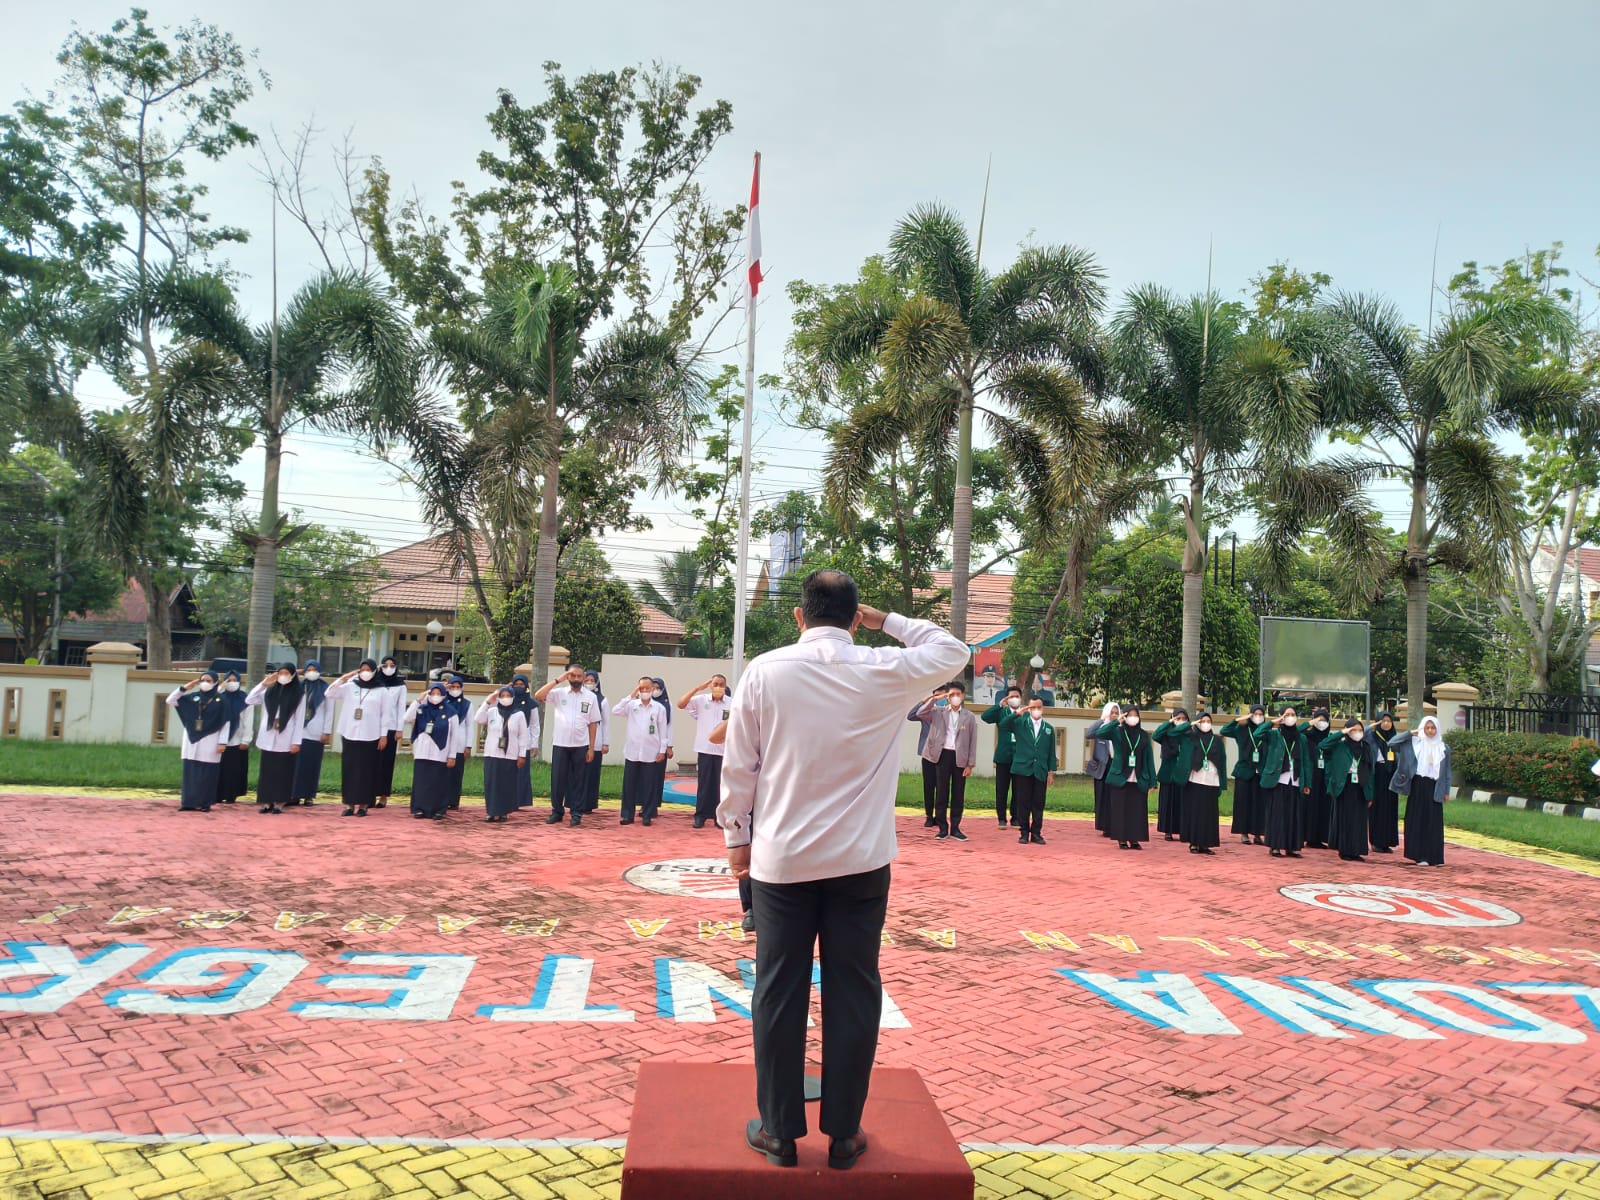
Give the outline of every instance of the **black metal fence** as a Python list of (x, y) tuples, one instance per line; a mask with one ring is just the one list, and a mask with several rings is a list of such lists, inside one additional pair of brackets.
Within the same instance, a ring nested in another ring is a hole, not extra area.
[(1572, 695), (1566, 696), (1524, 692), (1519, 706), (1473, 706), (1465, 709), (1468, 730), (1541, 734), (1556, 734), (1600, 740), (1600, 697)]

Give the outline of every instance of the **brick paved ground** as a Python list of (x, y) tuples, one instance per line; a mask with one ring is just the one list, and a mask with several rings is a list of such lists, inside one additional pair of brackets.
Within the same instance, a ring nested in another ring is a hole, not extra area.
[[(334, 804), (263, 820), (248, 807), (180, 815), (169, 800), (0, 796), (0, 1043), (0, 1196), (615, 1195), (635, 1064), (643, 1057), (747, 1060), (750, 941), (740, 937), (715, 834), (673, 811), (652, 827), (617, 828), (613, 812), (577, 830), (524, 817), (493, 828), (468, 808), (439, 828), (392, 809), (343, 820)], [(890, 1009), (879, 1061), (919, 1068), (978, 1172), (980, 1195), (1600, 1196), (1600, 927), (1593, 865), (1452, 846), (1446, 869), (1340, 863), (1326, 852), (1283, 863), (1233, 844), (1208, 861), (1162, 843), (1122, 853), (1080, 821), (1051, 821), (1048, 847), (1022, 847), (975, 815), (969, 844), (933, 843), (917, 818), (904, 816), (883, 964)], [(1424, 890), (1425, 896), (1349, 891), (1350, 886)]]

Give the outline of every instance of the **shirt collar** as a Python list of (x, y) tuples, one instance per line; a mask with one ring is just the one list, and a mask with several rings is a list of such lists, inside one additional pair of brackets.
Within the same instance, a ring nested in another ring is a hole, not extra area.
[(847, 629), (831, 626), (820, 626), (805, 629), (798, 640), (802, 643), (823, 640), (837, 641), (847, 643), (853, 643), (853, 637)]

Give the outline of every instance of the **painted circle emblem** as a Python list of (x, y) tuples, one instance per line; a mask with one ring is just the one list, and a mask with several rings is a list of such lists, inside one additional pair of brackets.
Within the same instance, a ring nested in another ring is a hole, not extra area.
[(624, 880), (644, 890), (662, 895), (719, 900), (738, 900), (738, 883), (724, 858), (683, 858), (657, 861), (636, 865), (624, 872)]
[(1477, 928), (1514, 925), (1522, 921), (1520, 914), (1498, 903), (1448, 890), (1435, 891), (1360, 884), (1306, 883), (1279, 888), (1280, 894), (1292, 900), (1334, 912), (1401, 923), (1459, 928)]

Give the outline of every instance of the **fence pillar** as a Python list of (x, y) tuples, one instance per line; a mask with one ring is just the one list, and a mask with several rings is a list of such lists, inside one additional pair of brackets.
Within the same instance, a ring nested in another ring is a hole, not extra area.
[(1467, 728), (1468, 718), (1465, 710), (1474, 706), (1480, 697), (1479, 689), (1463, 683), (1446, 682), (1436, 684), (1433, 689), (1438, 719), (1442, 732)]
[(119, 642), (100, 642), (89, 647), (85, 655), (90, 671), (90, 691), (87, 718), (81, 725), (83, 736), (74, 740), (102, 742), (122, 742), (125, 729), (128, 673), (135, 668), (143, 654), (136, 645)]

